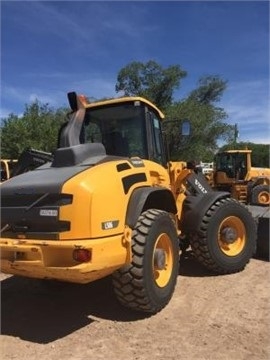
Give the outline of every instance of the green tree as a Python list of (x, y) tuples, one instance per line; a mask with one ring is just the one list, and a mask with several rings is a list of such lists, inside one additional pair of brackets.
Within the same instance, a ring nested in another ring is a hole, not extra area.
[[(202, 161), (211, 162), (218, 148), (217, 141), (221, 138), (227, 138), (228, 134), (232, 131), (231, 125), (225, 123), (224, 121), (227, 117), (226, 112), (222, 109), (209, 104), (201, 103), (195, 100), (189, 98), (187, 99), (176, 103), (167, 108), (166, 119), (164, 123), (164, 127), (169, 147), (170, 156), (172, 160), (180, 159), (185, 161), (189, 160), (193, 160), (197, 162)], [(181, 125), (186, 118), (190, 123), (190, 136), (181, 135)]]
[(218, 75), (209, 75), (200, 78), (198, 84), (198, 88), (194, 89), (189, 95), (189, 99), (194, 100), (202, 104), (212, 104), (216, 102), (220, 101), (221, 98), (225, 90), (226, 90), (227, 82), (219, 77)]
[(145, 63), (139, 62), (132, 62), (120, 70), (117, 77), (117, 82), (115, 88), (117, 92), (123, 91), (126, 96), (141, 96), (151, 101), (161, 109), (164, 109), (172, 103), (174, 90), (180, 86), (180, 80), (185, 77), (187, 73), (178, 65), (172, 65), (166, 68), (164, 68), (153, 60), (151, 60)]
[[(226, 82), (216, 75), (203, 77), (199, 80), (197, 88), (190, 92), (187, 98), (173, 104), (167, 108), (166, 114), (168, 119), (174, 119), (174, 122), (166, 121), (165, 130), (169, 143), (169, 148), (172, 159), (178, 159), (187, 160), (191, 159), (195, 161), (212, 161), (215, 153), (218, 149), (218, 140), (222, 139), (226, 141), (232, 138), (234, 129), (233, 126), (225, 122), (227, 115), (223, 108), (218, 107), (216, 104), (221, 98), (226, 88)], [(180, 126), (184, 119), (188, 119), (191, 126), (191, 131), (188, 137), (180, 136)]]
[(17, 158), (25, 148), (33, 148), (47, 152), (51, 152), (55, 150), (57, 146), (57, 137), (59, 126), (65, 121), (66, 109), (60, 109), (54, 110), (47, 104), (41, 104), (38, 100), (29, 105), (25, 105), (23, 116), (19, 117), (11, 113), (7, 118), (2, 119), (1, 134), (1, 158)]

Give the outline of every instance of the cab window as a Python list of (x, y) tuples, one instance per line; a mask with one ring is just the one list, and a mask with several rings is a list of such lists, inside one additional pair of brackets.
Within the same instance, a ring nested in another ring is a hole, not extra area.
[(160, 120), (156, 115), (155, 113), (151, 112), (149, 112), (150, 116), (151, 129), (152, 137), (151, 145), (152, 149), (150, 149), (150, 159), (163, 165), (166, 163), (163, 146), (162, 133)]

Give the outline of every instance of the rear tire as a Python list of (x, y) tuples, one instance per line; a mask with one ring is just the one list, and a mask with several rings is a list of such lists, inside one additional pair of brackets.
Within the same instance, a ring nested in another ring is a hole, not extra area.
[(197, 260), (210, 270), (219, 274), (225, 274), (237, 272), (243, 270), (244, 268), (256, 251), (256, 223), (246, 208), (235, 200), (230, 198), (218, 199), (208, 210), (202, 218), (199, 230), (197, 233), (190, 235), (190, 241), (192, 249)]
[(258, 185), (253, 188), (251, 196), (251, 201), (252, 205), (267, 206), (270, 204), (269, 190), (269, 186), (267, 185)]
[(178, 275), (179, 261), (179, 252), (178, 239), (174, 223), (168, 212), (155, 209), (151, 209), (142, 213), (134, 229), (132, 236), (132, 259), (131, 263), (116, 271), (113, 275), (113, 286), (116, 295), (121, 304), (134, 310), (154, 314), (158, 312), (167, 305), (173, 294)]

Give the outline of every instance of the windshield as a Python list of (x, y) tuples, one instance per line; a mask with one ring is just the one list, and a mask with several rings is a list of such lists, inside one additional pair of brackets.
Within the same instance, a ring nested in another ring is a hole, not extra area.
[(122, 103), (96, 108), (91, 108), (87, 109), (83, 128), (81, 142), (85, 143), (94, 142), (102, 143), (105, 147), (107, 155), (125, 156), (126, 157), (139, 156), (145, 159), (147, 155), (145, 143), (146, 143), (144, 106), (138, 106), (134, 103)]
[(239, 153), (234, 153), (230, 154), (226, 153), (222, 153), (217, 155), (216, 160), (216, 171), (220, 171), (225, 172), (228, 177), (231, 178), (235, 178), (244, 179), (244, 178), (246, 174), (246, 167), (247, 167), (245, 154)]

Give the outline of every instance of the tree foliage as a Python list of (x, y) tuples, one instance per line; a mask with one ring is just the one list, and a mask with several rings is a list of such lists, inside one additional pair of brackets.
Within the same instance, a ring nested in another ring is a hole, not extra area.
[(57, 148), (57, 139), (58, 129), (65, 119), (66, 110), (62, 109), (53, 110), (48, 104), (42, 104), (37, 101), (29, 105), (25, 105), (23, 116), (19, 117), (11, 113), (7, 118), (2, 120), (1, 135), (1, 158), (17, 158), (25, 148), (33, 148), (47, 152), (51, 152)]
[[(226, 81), (216, 76), (208, 76), (200, 78), (197, 88), (190, 92), (188, 97), (173, 104), (167, 108), (167, 119), (174, 119), (173, 123), (168, 120), (165, 129), (168, 138), (170, 154), (173, 160), (179, 159), (184, 160), (194, 160), (195, 162), (204, 161), (212, 161), (214, 154), (218, 148), (218, 139), (228, 140), (232, 138), (234, 129), (233, 126), (225, 122), (227, 115), (223, 108), (218, 107), (215, 103), (221, 99), (223, 93), (226, 88)], [(189, 137), (181, 136), (180, 125), (184, 119), (188, 119), (191, 126), (191, 131)]]
[(202, 104), (212, 104), (216, 102), (220, 101), (221, 98), (223, 94), (226, 89), (227, 82), (220, 78), (219, 76), (215, 75), (211, 76), (210, 74), (210, 76), (206, 76), (202, 77), (199, 79), (198, 88), (194, 89), (190, 94), (188, 98), (194, 100)]
[[(164, 125), (169, 148), (170, 155), (172, 160), (194, 160), (195, 162), (204, 161), (212, 161), (214, 154), (218, 149), (217, 140), (221, 138), (226, 138), (232, 130), (232, 126), (224, 122), (227, 116), (224, 110), (209, 104), (201, 103), (193, 99), (188, 98), (188, 99), (176, 103), (167, 109), (167, 120)], [(186, 118), (190, 123), (190, 136), (181, 135), (181, 125)]]
[(120, 70), (117, 77), (117, 82), (115, 88), (117, 92), (123, 91), (126, 96), (141, 96), (151, 101), (161, 109), (164, 109), (172, 103), (174, 90), (180, 86), (180, 80), (185, 77), (187, 73), (178, 65), (174, 65), (164, 68), (153, 60), (151, 60), (145, 63), (139, 62), (132, 62)]

